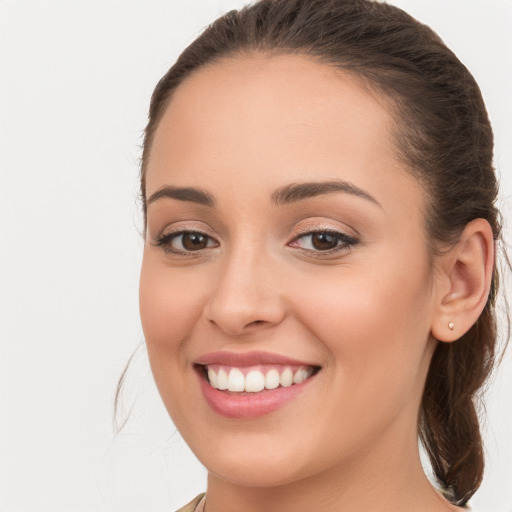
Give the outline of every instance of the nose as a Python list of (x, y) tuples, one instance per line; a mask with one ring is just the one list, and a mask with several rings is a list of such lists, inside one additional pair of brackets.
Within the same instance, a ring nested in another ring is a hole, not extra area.
[(251, 332), (255, 330), (276, 325), (282, 321), (286, 313), (285, 302), (280, 292), (280, 288), (276, 270), (270, 263), (270, 259), (263, 254), (252, 254), (247, 251), (241, 251), (237, 254), (233, 254), (224, 261), (216, 280), (214, 289), (206, 309), (206, 317), (209, 322), (231, 336), (240, 336)]

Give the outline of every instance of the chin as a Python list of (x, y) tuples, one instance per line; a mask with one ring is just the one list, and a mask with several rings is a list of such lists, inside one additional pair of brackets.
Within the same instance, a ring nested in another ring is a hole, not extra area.
[(249, 459), (242, 460), (238, 457), (216, 457), (215, 460), (205, 460), (203, 463), (206, 467), (209, 473), (220, 479), (235, 485), (245, 487), (254, 487), (267, 488), (283, 486), (287, 485), (307, 477), (302, 467), (297, 467), (293, 456), (275, 458), (261, 458), (253, 456)]
[(217, 431), (217, 435), (212, 435), (208, 441), (195, 439), (185, 439), (199, 460), (205, 467), (211, 475), (231, 484), (245, 487), (266, 488), (285, 486), (305, 479), (328, 468), (334, 463), (331, 450), (326, 453), (318, 446), (314, 439), (304, 439), (305, 432), (298, 436), (290, 435), (290, 432), (278, 434), (262, 431), (250, 431), (247, 425), (240, 424), (238, 432), (233, 430), (228, 434), (223, 434)]

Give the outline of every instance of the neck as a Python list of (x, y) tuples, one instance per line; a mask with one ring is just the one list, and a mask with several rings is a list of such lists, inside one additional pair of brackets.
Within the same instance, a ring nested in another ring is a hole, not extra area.
[(359, 453), (353, 460), (328, 469), (321, 473), (290, 483), (274, 487), (251, 487), (229, 482), (212, 474), (208, 475), (208, 486), (205, 512), (260, 512), (264, 510), (277, 510), (284, 512), (365, 512), (369, 510), (383, 512), (444, 512), (462, 510), (451, 505), (434, 490), (425, 475), (421, 465), (415, 429), (406, 441), (389, 435), (391, 441), (367, 448), (364, 454)]

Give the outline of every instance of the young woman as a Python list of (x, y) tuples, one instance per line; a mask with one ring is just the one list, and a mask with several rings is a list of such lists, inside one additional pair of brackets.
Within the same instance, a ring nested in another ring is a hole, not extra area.
[[(500, 237), (499, 214), (495, 207), (497, 185), (492, 165), (493, 136), (478, 86), (468, 71), (431, 30), (393, 6), (366, 0), (264, 0), (220, 18), (187, 48), (154, 90), (144, 145), (141, 180), (146, 236), (140, 286), (141, 317), (153, 375), (165, 406), (184, 439), (208, 471), (208, 489), (182, 511), (235, 512), (449, 511), (463, 509), (481, 482), (484, 462), (474, 398), (493, 368), (496, 338), (494, 305), (497, 289), (495, 243)], [(418, 451), (418, 437), (428, 452), (441, 491), (434, 489), (424, 475)]]

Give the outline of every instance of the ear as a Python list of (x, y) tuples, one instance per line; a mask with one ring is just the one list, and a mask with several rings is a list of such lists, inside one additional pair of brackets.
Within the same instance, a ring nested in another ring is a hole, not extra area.
[(457, 340), (469, 330), (476, 322), (487, 302), (491, 284), (494, 265), (494, 239), (492, 229), (487, 221), (483, 219), (475, 219), (466, 225), (459, 240), (453, 248), (436, 259), (436, 299), (434, 315), (432, 319), (431, 334), (438, 340), (445, 342), (451, 342)]

